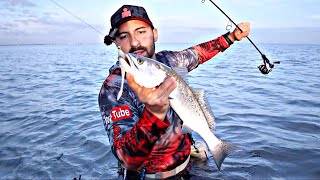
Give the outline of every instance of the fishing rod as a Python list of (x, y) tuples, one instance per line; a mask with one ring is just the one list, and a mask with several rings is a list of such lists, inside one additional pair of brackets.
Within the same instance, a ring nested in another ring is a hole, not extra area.
[[(271, 64), (268, 58), (267, 58), (265, 54), (262, 53), (259, 49), (248, 36), (246, 37), (249, 41), (255, 48), (260, 54), (263, 60), (263, 64), (258, 66), (259, 69), (262, 74), (267, 74), (272, 71), (272, 69), (274, 66), (274, 64), (280, 64), (280, 61), (276, 61), (272, 63)], [(241, 28), (223, 11), (218, 5), (211, 0), (208, 0), (218, 9), (228, 18), (230, 22), (236, 26), (241, 32), (243, 32)], [(206, 2), (204, 1), (206, 0), (201, 0), (202, 3)]]

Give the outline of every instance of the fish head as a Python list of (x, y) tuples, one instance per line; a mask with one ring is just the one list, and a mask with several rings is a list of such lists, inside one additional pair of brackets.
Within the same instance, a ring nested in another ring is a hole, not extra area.
[(146, 57), (131, 53), (124, 53), (120, 48), (118, 58), (120, 64), (121, 70), (130, 73), (134, 78), (135, 82), (141, 86), (148, 88), (153, 88), (159, 85), (164, 81), (167, 76), (166, 69), (167, 67), (163, 64), (155, 60)]

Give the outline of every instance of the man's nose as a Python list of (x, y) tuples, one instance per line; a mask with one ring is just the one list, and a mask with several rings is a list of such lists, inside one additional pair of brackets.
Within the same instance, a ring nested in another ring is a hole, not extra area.
[(140, 40), (135, 36), (131, 36), (131, 42), (130, 43), (132, 47), (136, 47), (140, 46)]

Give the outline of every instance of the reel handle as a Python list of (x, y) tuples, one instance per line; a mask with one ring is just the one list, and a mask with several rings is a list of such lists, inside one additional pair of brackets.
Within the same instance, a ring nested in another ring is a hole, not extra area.
[(258, 66), (258, 68), (262, 74), (267, 74), (272, 71), (272, 69), (274, 66), (274, 64), (280, 64), (280, 61), (276, 61), (272, 63), (270, 63), (269, 59), (263, 54), (261, 54), (264, 64)]

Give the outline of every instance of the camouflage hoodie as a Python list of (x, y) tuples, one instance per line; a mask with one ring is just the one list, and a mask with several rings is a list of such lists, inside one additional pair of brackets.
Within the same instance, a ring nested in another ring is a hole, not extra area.
[[(161, 172), (170, 170), (183, 163), (189, 157), (191, 146), (191, 140), (189, 134), (181, 134), (181, 128), (182, 122), (170, 107), (164, 122), (145, 109), (144, 105), (129, 87), (125, 80), (124, 91), (120, 99), (117, 102), (116, 98), (120, 88), (121, 80), (121, 72), (118, 62), (110, 68), (109, 75), (104, 82), (101, 88), (98, 99), (101, 114), (109, 139), (112, 148), (112, 152), (122, 165), (127, 169), (140, 172), (144, 167), (147, 173)], [(199, 65), (210, 59), (230, 46), (222, 36), (215, 39), (189, 48), (182, 51), (161, 51), (156, 54), (157, 60), (171, 67), (183, 67), (187, 68), (189, 72), (194, 69)]]

